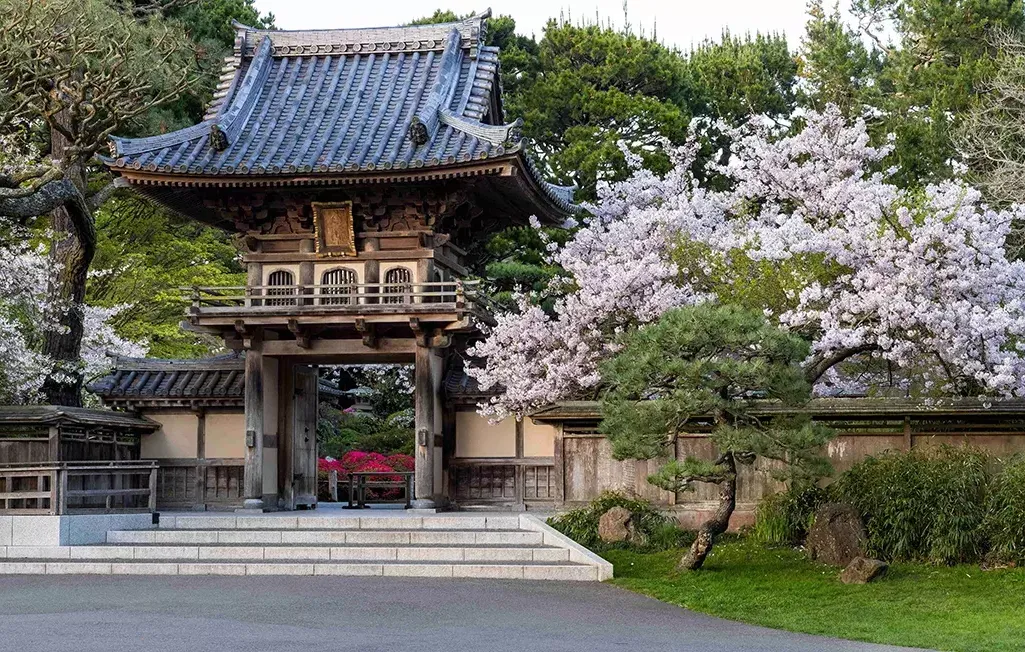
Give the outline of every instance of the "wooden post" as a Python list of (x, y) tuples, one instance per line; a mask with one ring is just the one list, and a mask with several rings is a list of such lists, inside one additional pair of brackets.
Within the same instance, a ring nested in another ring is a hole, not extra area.
[(416, 438), (415, 447), (415, 498), (412, 502), (413, 507), (419, 509), (434, 509), (436, 505), (434, 497), (434, 385), (432, 381), (431, 358), (431, 349), (419, 334), (415, 355), (415, 376), (414, 387), (415, 417), (414, 422)]
[(565, 500), (565, 471), (564, 448), (564, 424), (560, 423), (556, 428), (556, 432), (554, 442), (554, 455), (553, 468), (555, 491), (555, 503), (560, 506), (564, 504)]
[(524, 422), (522, 418), (515, 421), (515, 455), (518, 461), (514, 469), (515, 492), (518, 511), (525, 511), (525, 470), (522, 460), (524, 456)]
[(246, 291), (247, 297), (245, 301), (245, 307), (259, 306), (263, 303), (258, 299), (253, 299), (250, 288), (262, 286), (263, 282), (262, 274), (263, 272), (261, 263), (248, 262), (247, 265), (247, 289)]
[(49, 455), (49, 462), (56, 462), (61, 461), (60, 448), (60, 429), (56, 426), (50, 426), (48, 435), (49, 439), (48, 445)]
[[(363, 290), (368, 293), (380, 293), (381, 289), (379, 285), (380, 281), (380, 261), (374, 258), (370, 258), (364, 264), (363, 278), (362, 283), (374, 285), (371, 287), (367, 287)], [(364, 252), (378, 252), (380, 248), (379, 238), (365, 238), (364, 245)], [(379, 303), (379, 298), (366, 298), (361, 301), (365, 304), (374, 304)]]
[(150, 471), (149, 478), (149, 493), (148, 508), (151, 513), (156, 512), (157, 508), (157, 479), (158, 467), (154, 466)]
[(244, 400), (246, 439), (244, 470), (244, 509), (263, 510), (263, 498), (264, 404), (263, 371), (263, 357), (259, 341), (254, 340), (253, 345), (246, 353), (245, 364), (245, 385)]
[(328, 477), (329, 491), (329, 495), (332, 502), (338, 502), (338, 474), (337, 470), (331, 470)]
[[(205, 510), (206, 496), (205, 497), (206, 485), (206, 467), (201, 463), (197, 463), (195, 469), (193, 510), (200, 511)], [(195, 412), (197, 419), (197, 461), (201, 461), (205, 458), (206, 438), (206, 410), (202, 408), (198, 408)]]
[(52, 508), (51, 513), (61, 515), (65, 513), (67, 509), (68, 477), (67, 468), (59, 464), (54, 472), (59, 480), (60, 487), (58, 501), (55, 512)]

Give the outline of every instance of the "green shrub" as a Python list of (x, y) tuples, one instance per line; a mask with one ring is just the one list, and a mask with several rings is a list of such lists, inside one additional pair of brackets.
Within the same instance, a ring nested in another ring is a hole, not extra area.
[(983, 528), (988, 539), (992, 555), (998, 560), (1017, 563), (1025, 563), (1025, 455), (1018, 455), (1010, 460), (999, 473), (993, 478), (987, 503), (987, 513)]
[(346, 452), (355, 450), (380, 453), (386, 455), (399, 453), (412, 454), (414, 446), (414, 435), (409, 416), (404, 410), (383, 419), (371, 414), (347, 413), (330, 408), (321, 407), (321, 420), (318, 425), (319, 454), (323, 457), (341, 458)]
[(755, 524), (752, 534), (756, 541), (768, 545), (789, 546), (800, 545), (806, 537), (813, 520), (815, 512), (820, 505), (827, 500), (827, 491), (814, 485), (794, 484), (786, 490), (766, 497), (758, 505)]
[[(618, 492), (606, 491), (586, 506), (549, 519), (548, 523), (553, 527), (589, 549), (599, 551), (614, 548), (641, 548), (645, 550), (662, 550), (676, 548), (688, 544), (692, 534), (679, 528), (675, 520), (661, 513), (649, 502), (642, 499), (634, 498)], [(598, 527), (601, 516), (610, 509), (617, 506), (624, 507), (632, 513), (637, 521), (637, 530), (644, 536), (644, 544), (640, 546), (624, 543), (607, 543), (602, 541), (598, 535)]]
[(835, 500), (850, 504), (862, 513), (868, 536), (868, 552), (889, 561), (926, 560), (936, 563), (959, 563), (978, 559), (984, 549), (982, 522), (985, 517), (987, 478), (985, 454), (974, 448), (941, 447), (905, 452), (891, 452), (864, 460), (850, 469), (830, 488)]

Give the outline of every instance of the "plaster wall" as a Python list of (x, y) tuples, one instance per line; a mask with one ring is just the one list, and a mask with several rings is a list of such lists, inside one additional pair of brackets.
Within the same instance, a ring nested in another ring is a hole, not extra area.
[(554, 453), (554, 445), (556, 430), (554, 426), (536, 423), (527, 417), (523, 422), (523, 451), (524, 457), (552, 457)]
[(206, 458), (242, 458), (245, 454), (245, 417), (242, 411), (235, 412), (210, 412), (206, 414), (205, 448)]
[(458, 411), (455, 416), (456, 438), (456, 458), (493, 457), (516, 457), (516, 423), (514, 417), (509, 417), (494, 425), (490, 424), (487, 418), (481, 416), (474, 411)]
[(197, 458), (197, 445), (198, 417), (190, 412), (182, 411), (180, 412), (159, 412), (147, 413), (148, 417), (153, 419), (161, 424), (161, 428), (155, 432), (141, 437), (141, 459), (179, 458)]

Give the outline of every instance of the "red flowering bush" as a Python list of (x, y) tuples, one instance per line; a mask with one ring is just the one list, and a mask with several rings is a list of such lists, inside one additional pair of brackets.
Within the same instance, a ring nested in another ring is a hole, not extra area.
[[(325, 500), (329, 500), (327, 493), (328, 475), (330, 471), (338, 471), (339, 488), (348, 488), (348, 477), (351, 473), (364, 472), (410, 472), (414, 470), (414, 457), (404, 454), (395, 454), (387, 456), (375, 452), (349, 451), (343, 455), (341, 459), (327, 458), (319, 458), (318, 463), (318, 478), (322, 487), (321, 498)], [(387, 498), (394, 498), (400, 496), (400, 490), (390, 489), (379, 493), (370, 492), (372, 496)], [(379, 476), (381, 481), (402, 481), (402, 476)]]

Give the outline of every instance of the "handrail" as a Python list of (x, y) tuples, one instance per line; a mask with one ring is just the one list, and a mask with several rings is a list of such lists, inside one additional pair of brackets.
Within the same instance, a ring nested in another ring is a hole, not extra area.
[(354, 283), (318, 283), (304, 284), (206, 287), (196, 286), (186, 289), (194, 314), (204, 309), (269, 308), (312, 306), (340, 310), (352, 310), (354, 306), (368, 306), (420, 304), (455, 304), (458, 310), (464, 309), (467, 303), (480, 301), (484, 296), (479, 290), (482, 283), (478, 280), (460, 280), (455, 281)]
[[(158, 462), (150, 460), (103, 462), (83, 461), (36, 464), (0, 464), (0, 482), (5, 490), (0, 493), (0, 514), (44, 514), (57, 515), (80, 511), (114, 511), (114, 498), (125, 499), (121, 511), (155, 511)], [(69, 486), (69, 478), (106, 476), (110, 486), (98, 487), (84, 479), (81, 488)], [(103, 499), (103, 506), (83, 505), (68, 505), (68, 498), (90, 498)], [(126, 476), (147, 476), (143, 486), (122, 486)], [(146, 508), (128, 507), (128, 497), (147, 497)], [(20, 503), (12, 507), (11, 500)]]

